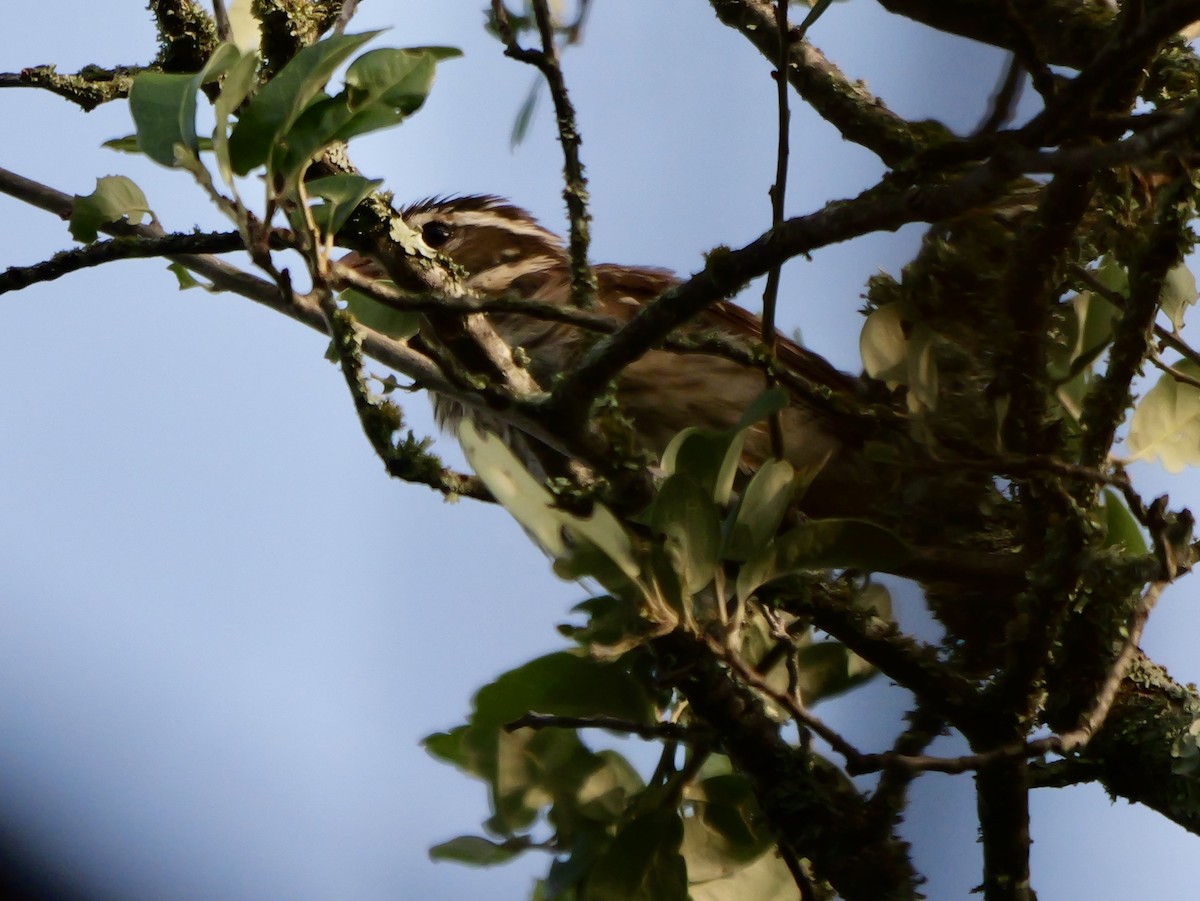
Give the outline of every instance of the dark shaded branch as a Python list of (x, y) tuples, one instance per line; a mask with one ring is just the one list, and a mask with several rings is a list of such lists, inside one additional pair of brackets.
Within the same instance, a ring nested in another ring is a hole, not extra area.
[(601, 729), (635, 736), (649, 740), (667, 740), (686, 743), (701, 741), (708, 742), (712, 737), (709, 733), (676, 723), (666, 722), (643, 724), (610, 716), (573, 716), (547, 715), (531, 712), (505, 724), (503, 728), (509, 733), (522, 728), (540, 729), (549, 728), (588, 729)]
[(1030, 882), (1029, 853), (1030, 848), (1028, 762), (1024, 759), (1004, 759), (990, 762), (976, 773), (977, 807), (984, 860), (983, 898), (987, 901), (1033, 901), (1035, 897)]
[(1026, 39), (1019, 31), (1013, 13), (1020, 17), (1021, 31), (1038, 35), (1041, 50), (1047, 63), (1081, 69), (1090, 62), (1108, 37), (1116, 14), (1099, 3), (1081, 3), (1075, 0), (922, 0), (878, 0), (880, 6), (893, 13), (942, 31), (1013, 51)]
[(980, 124), (972, 137), (977, 137), (994, 133), (1010, 122), (1014, 115), (1026, 74), (1026, 70), (1015, 54), (1010, 59), (999, 84), (990, 101), (990, 109), (988, 114)]
[(654, 645), (673, 681), (688, 700), (693, 712), (721, 737), (722, 749), (750, 780), (763, 812), (778, 841), (801, 859), (809, 859), (818, 878), (828, 880), (846, 901), (895, 901), (915, 899), (918, 878), (909, 861), (905, 844), (892, 834), (878, 835), (878, 824), (869, 819), (867, 805), (857, 790), (835, 767), (804, 748), (790, 747), (781, 737), (778, 725), (767, 715), (753, 691), (731, 677), (702, 642), (690, 635), (675, 633), (656, 640)]
[[(48, 260), (28, 266), (13, 266), (0, 273), (0, 294), (25, 288), (36, 283), (51, 281), (71, 273), (118, 260), (173, 256), (181, 254), (219, 254), (245, 250), (240, 234), (235, 231), (216, 233), (172, 233), (155, 237), (127, 236), (100, 241), (81, 247), (59, 252)], [(271, 244), (278, 249), (285, 246), (281, 234), (277, 235)]]
[(738, 251), (719, 249), (710, 253), (704, 270), (664, 293), (657, 301), (642, 308), (624, 328), (592, 349), (578, 367), (562, 376), (549, 402), (552, 411), (569, 420), (586, 412), (585, 399), (595, 398), (616, 375), (680, 325), (714, 303), (732, 296), (748, 281), (763, 274), (779, 259), (788, 258), (875, 231), (893, 231), (910, 222), (934, 222), (976, 207), (998, 196), (1014, 174), (1008, 163), (992, 162), (940, 185), (912, 187), (900, 190), (873, 188), (851, 200), (832, 202), (818, 212), (789, 220)]
[(1144, 246), (1129, 268), (1130, 293), (1121, 318), (1115, 328), (1108, 364), (1103, 375), (1085, 399), (1081, 420), (1083, 435), (1080, 462), (1086, 466), (1097, 466), (1108, 454), (1125, 411), (1131, 402), (1131, 384), (1151, 352), (1154, 320), (1157, 314), (1163, 283), (1169, 270), (1182, 259), (1185, 249), (1187, 223), (1191, 214), (1194, 191), (1189, 178), (1182, 178), (1159, 195), (1157, 213), (1146, 237)]

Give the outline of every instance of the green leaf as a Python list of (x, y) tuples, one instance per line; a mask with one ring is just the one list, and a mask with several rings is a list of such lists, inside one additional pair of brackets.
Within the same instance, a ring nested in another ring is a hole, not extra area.
[(642, 791), (644, 784), (639, 774), (621, 754), (610, 750), (601, 750), (596, 756), (599, 765), (579, 783), (574, 800), (580, 813), (597, 822), (606, 824), (618, 822), (626, 813), (632, 798)]
[[(1178, 381), (1165, 372), (1156, 384), (1137, 404), (1131, 421), (1127, 443), (1133, 459), (1149, 459), (1157, 457), (1169, 472), (1178, 472), (1186, 467), (1200, 464), (1200, 389), (1188, 383)], [(1174, 368), (1194, 378), (1200, 378), (1200, 367), (1187, 359), (1174, 364)]]
[(514, 149), (524, 141), (536, 110), (543, 83), (543, 79), (539, 76), (534, 78), (530, 88), (516, 115), (510, 136), (510, 150)]
[(875, 571), (891, 572), (912, 558), (912, 549), (891, 531), (869, 522), (850, 519), (808, 520), (775, 540), (777, 575), (784, 575), (795, 572), (839, 568), (853, 568)]
[(519, 855), (525, 848), (507, 843), (498, 843), (482, 837), (469, 835), (462, 835), (448, 841), (437, 844), (429, 849), (429, 856), (433, 861), (444, 860), (475, 866), (490, 866), (504, 863)]
[(717, 563), (720, 543), (720, 525), (718, 512), (709, 492), (686, 475), (679, 474), (670, 477), (663, 482), (647, 513), (647, 524), (664, 538), (663, 545), (683, 586), (689, 594), (695, 594), (712, 581)]
[(213, 135), (213, 144), (219, 172), (224, 182), (230, 186), (233, 181), (233, 172), (229, 146), (230, 135), (229, 120), (249, 95), (255, 84), (258, 67), (258, 58), (256, 53), (247, 53), (235, 61), (226, 73), (219, 94), (214, 103), (215, 125)]
[(742, 774), (729, 774), (704, 779), (688, 786), (684, 792), (685, 802), (694, 814), (684, 819), (684, 835), (681, 851), (686, 860), (689, 882), (694, 884), (722, 878), (751, 862), (772, 846), (773, 840), (769, 830), (765, 829), (761, 811), (747, 779)]
[(741, 431), (786, 409), (790, 405), (791, 399), (785, 388), (775, 387), (764, 391), (752, 400), (740, 418), (734, 429)]
[(198, 91), (203, 84), (217, 79), (240, 58), (240, 52), (233, 44), (225, 43), (218, 46), (203, 69), (195, 74), (164, 73), (148, 71), (137, 74), (130, 92), (130, 110), (136, 126), (138, 148), (153, 160), (165, 166), (174, 167), (179, 164), (179, 152), (196, 157), (201, 148), (196, 132), (195, 119)]
[(738, 602), (745, 602), (758, 588), (772, 580), (778, 575), (775, 543), (771, 542), (763, 547), (739, 567), (735, 587)]
[(757, 471), (744, 491), (730, 528), (723, 556), (733, 560), (747, 560), (757, 555), (773, 538), (794, 495), (794, 468), (785, 460), (769, 460)]
[[(611, 511), (599, 503), (595, 504), (591, 516), (583, 518), (556, 507), (553, 496), (526, 469), (496, 435), (479, 432), (469, 420), (460, 424), (458, 436), (467, 459), (496, 499), (560, 565), (555, 570), (565, 578), (575, 578), (583, 574), (592, 574), (613, 591), (623, 586), (613, 584), (613, 579), (635, 580), (641, 572), (629, 536)], [(597, 571), (597, 562), (607, 562), (612, 567)]]
[(688, 894), (686, 864), (679, 851), (683, 836), (683, 823), (675, 810), (661, 809), (639, 816), (622, 829), (596, 861), (583, 889), (582, 901), (686, 901)]
[(180, 263), (170, 263), (167, 268), (176, 278), (178, 282), (179, 290), (187, 290), (193, 288), (211, 289), (211, 286), (196, 279), (192, 272)]
[(468, 726), (463, 725), (446, 732), (434, 733), (424, 738), (421, 743), (425, 750), (434, 758), (450, 764), (471, 775), (484, 776), (483, 772), (476, 767), (476, 761), (466, 741)]
[(435, 52), (419, 50), (379, 49), (364, 54), (351, 63), (345, 79), (345, 90), (336, 96), (323, 99), (308, 106), (280, 139), (279, 147), (272, 154), (272, 167), (286, 178), (297, 174), (313, 157), (330, 144), (398, 124), (423, 104), (433, 83), (437, 59), (452, 53), (446, 47)]
[(405, 340), (417, 334), (421, 323), (420, 314), (397, 310), (353, 289), (347, 289), (340, 296), (347, 309), (361, 325), (397, 340)]
[(1149, 548), (1141, 527), (1119, 494), (1111, 488), (1106, 488), (1103, 493), (1102, 501), (1103, 521), (1106, 547), (1123, 547), (1128, 553), (1136, 555), (1148, 554)]
[(866, 319), (860, 337), (860, 352), (866, 373), (871, 377), (891, 384), (901, 382), (906, 375), (907, 345), (906, 329), (910, 326), (904, 303), (891, 303), (874, 310)]
[(1183, 326), (1183, 321), (1187, 308), (1195, 304), (1198, 298), (1196, 279), (1186, 264), (1181, 262), (1169, 271), (1163, 283), (1160, 296), (1160, 307), (1172, 323), (1173, 328), (1177, 331)]
[(314, 179), (306, 183), (305, 188), (310, 195), (324, 199), (328, 203), (314, 206), (312, 212), (318, 227), (324, 234), (336, 234), (358, 205), (384, 183), (382, 179), (369, 179), (357, 174), (344, 173), (322, 178)]
[(141, 222), (146, 215), (153, 215), (143, 191), (130, 179), (123, 176), (107, 176), (97, 179), (95, 191), (85, 196), (75, 195), (68, 229), (75, 240), (85, 243), (89, 243), (96, 240), (103, 225), (126, 219), (136, 224)]
[(791, 873), (783, 859), (772, 849), (761, 855), (749, 865), (730, 870), (724, 875), (715, 879), (691, 883), (689, 894), (691, 901), (748, 901), (804, 901)]
[(475, 695), (472, 728), (498, 728), (528, 712), (565, 716), (585, 716), (606, 715), (641, 724), (653, 723), (654, 711), (643, 686), (618, 663), (608, 663), (566, 652), (559, 652), (538, 658), (501, 676)]
[(400, 115), (409, 115), (423, 104), (433, 84), (436, 65), (438, 61), (462, 55), (453, 48), (415, 48), (411, 49), (378, 49), (364, 54), (354, 61), (347, 70), (345, 83), (351, 109), (357, 109), (378, 103), (394, 108)]
[(360, 47), (382, 32), (374, 31), (355, 35), (336, 35), (302, 49), (246, 105), (229, 138), (230, 163), (234, 174), (244, 175), (266, 162), (281, 136), (289, 130), (309, 104), (322, 90), (334, 71)]
[(797, 688), (805, 703), (809, 705), (855, 688), (876, 675), (874, 667), (852, 652), (839, 642), (831, 641), (812, 642), (797, 649), (797, 660), (800, 677)]
[(508, 732), (504, 726), (528, 712), (571, 717), (605, 715), (636, 723), (651, 723), (657, 714), (640, 677), (635, 677), (621, 663), (605, 663), (587, 656), (559, 653), (539, 658), (505, 674), (476, 693), (468, 725), (427, 737), (424, 743), (429, 753), (489, 783), (494, 814), (486, 826), (495, 834), (511, 836), (535, 822), (543, 809), (552, 805), (555, 825), (569, 831), (597, 818), (608, 820), (620, 800), (614, 792), (637, 792), (637, 779), (615, 755), (597, 755), (584, 746), (575, 730), (564, 728), (524, 729)]
[(744, 431), (719, 431), (689, 427), (679, 432), (668, 445), (661, 458), (661, 466), (667, 474), (684, 474), (709, 492), (718, 506), (725, 506), (730, 498), (735, 477), (739, 468), (745, 437)]
[(138, 148), (153, 160), (167, 167), (177, 166), (176, 148), (181, 147), (195, 156), (199, 149), (195, 127), (196, 95), (198, 86), (195, 75), (152, 72), (142, 72), (135, 79), (130, 92), (130, 107), (137, 131)]

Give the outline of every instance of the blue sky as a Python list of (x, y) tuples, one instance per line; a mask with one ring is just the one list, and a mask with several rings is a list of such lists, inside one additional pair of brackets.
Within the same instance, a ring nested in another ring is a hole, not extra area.
[[(0, 807), (6, 828), (89, 885), (122, 898), (250, 899), (521, 898), (544, 860), (483, 872), (427, 861), (428, 845), (476, 828), (487, 813), (483, 789), (424, 755), (418, 739), (460, 721), (473, 690), (502, 671), (561, 644), (553, 628), (585, 591), (553, 578), (543, 557), (501, 511), (472, 503), (447, 504), (425, 489), (389, 480), (369, 450), (321, 337), (239, 298), (178, 291), (161, 262), (124, 262), (4, 297), (0, 349)], [(766, 62), (698, 0), (598, 0), (583, 44), (566, 56), (593, 196), (595, 259), (695, 270), (710, 247), (745, 243), (767, 227), (774, 160), (773, 87)], [(560, 158), (546, 101), (524, 145), (510, 152), (509, 132), (534, 71), (506, 59), (482, 28), (482, 0), (415, 0), (404, 4), (363, 4), (361, 28), (392, 26), (377, 45), (459, 45), (467, 56), (444, 64), (427, 107), (402, 128), (354, 143), (353, 160), (405, 200), (443, 193), (501, 193), (561, 230)], [(1034, 873), (1042, 900), (1151, 894), (1163, 900), (1192, 898), (1200, 864), (1193, 839), (1161, 818), (1087, 788), (1035, 796)], [(938, 37), (861, 1), (834, 5), (812, 36), (821, 48), (905, 116), (938, 117), (963, 130), (980, 118), (1003, 60), (995, 51)], [(48, 94), (11, 90), (0, 94), (8, 130), (0, 165), (68, 192), (87, 194), (100, 174), (127, 174), (141, 184), (166, 228), (223, 227), (184, 176), (98, 146), (132, 130), (126, 106), (116, 103), (86, 115)], [(46, 0), (9, 9), (0, 38), (0, 69), (143, 62), (153, 53), (154, 28), (142, 5)], [(910, 229), (821, 251), (786, 268), (781, 320), (841, 366), (857, 370), (858, 297), (873, 271), (897, 271), (920, 237)], [(962, 897), (979, 879), (970, 782), (933, 774), (918, 782), (908, 829), (934, 898)], [(790, 214), (860, 190), (880, 172), (876, 162), (800, 107), (793, 112)], [(1200, 680), (1192, 639), (1199, 625), (1189, 580), (1165, 596), (1144, 643), (1182, 682)], [(864, 747), (879, 748), (893, 732), (901, 699), (882, 682), (821, 712)], [(36, 262), (71, 244), (64, 223), (0, 197), (8, 230), (0, 267)], [(1144, 466), (1137, 473), (1142, 490), (1194, 501), (1198, 483)], [(406, 407), (415, 430), (434, 431), (423, 397)], [(902, 597), (901, 616), (919, 620), (913, 601)]]

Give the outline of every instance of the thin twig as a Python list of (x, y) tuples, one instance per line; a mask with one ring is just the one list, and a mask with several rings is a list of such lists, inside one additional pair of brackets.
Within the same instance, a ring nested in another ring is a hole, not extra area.
[(658, 722), (650, 724), (637, 723), (617, 717), (604, 715), (586, 716), (569, 716), (551, 715), (528, 712), (504, 725), (504, 730), (510, 733), (522, 728), (540, 729), (551, 728), (584, 729), (595, 728), (632, 735), (648, 740), (668, 740), (678, 742), (691, 743), (711, 740), (711, 735), (703, 730), (671, 722)]
[(1025, 75), (1025, 68), (1014, 53), (1009, 60), (997, 89), (991, 98), (989, 113), (971, 136), (978, 137), (994, 133), (1007, 124), (1012, 118), (1020, 98)]
[(588, 249), (590, 240), (587, 181), (579, 154), (581, 139), (574, 108), (569, 97), (554, 41), (554, 28), (546, 0), (531, 0), (542, 45), (542, 50), (525, 49), (520, 46), (512, 29), (503, 0), (491, 0), (497, 30), (506, 47), (504, 55), (533, 66), (541, 72), (547, 83), (555, 108), (558, 133), (564, 156), (564, 184), (563, 195), (568, 211), (570, 233), (568, 243), (571, 266), (571, 304), (584, 309), (592, 305), (596, 290), (596, 275), (588, 263)]
[[(124, 259), (139, 259), (172, 256), (178, 254), (217, 254), (241, 251), (246, 248), (238, 231), (204, 233), (174, 233), (153, 237), (129, 236), (97, 241), (82, 247), (62, 251), (45, 261), (27, 266), (12, 266), (0, 273), (0, 294), (25, 288), (38, 283), (48, 282), (81, 270)], [(275, 246), (281, 248), (285, 246), (282, 233), (276, 232), (272, 239)]]
[(213, 0), (213, 12), (217, 30), (218, 38), (223, 42), (230, 42), (234, 40), (233, 30), (227, 9), (224, 0)]
[(860, 765), (870, 757), (856, 749), (851, 743), (809, 711), (794, 697), (771, 686), (764, 677), (746, 664), (738, 654), (732, 652), (721, 643), (711, 638), (706, 638), (706, 643), (715, 655), (746, 684), (788, 713), (799, 726), (810, 730), (846, 760), (848, 771), (857, 772)]
[[(880, 98), (868, 91), (863, 83), (847, 77), (815, 47), (806, 41), (796, 41), (790, 46), (789, 63), (783, 70), (794, 90), (821, 116), (838, 130), (845, 139), (856, 143), (875, 153), (886, 164), (895, 166), (912, 157), (922, 147), (922, 140), (908, 122), (887, 108)], [(737, 30), (769, 60), (776, 60), (779, 39), (775, 25), (775, 8), (771, 0), (709, 0), (721, 23)], [(954, 136), (946, 129), (943, 137), (949, 141)]]
[[(779, 39), (775, 73), (777, 120), (777, 146), (775, 180), (769, 192), (772, 211), (772, 229), (779, 227), (784, 221), (784, 215), (789, 154), (789, 137), (790, 115), (786, 74), (788, 63), (788, 0), (776, 0), (776, 29)], [(763, 297), (762, 338), (768, 354), (774, 359), (776, 352), (776, 310), (783, 262), (779, 261), (768, 271)], [(781, 414), (777, 410), (768, 419), (772, 456), (778, 460), (786, 459)], [(775, 386), (775, 380), (769, 371), (765, 382), (767, 390)]]
[(344, 0), (343, 6), (336, 22), (332, 30), (334, 35), (339, 35), (343, 34), (357, 10), (358, 0)]
[[(166, 257), (211, 282), (214, 288), (250, 299), (324, 334), (328, 334), (327, 325), (314, 294), (280, 293), (279, 286), (206, 254), (178, 253)], [(409, 377), (425, 388), (438, 391), (466, 404), (477, 403), (480, 392), (464, 390), (448, 380), (435, 363), (409, 346), (360, 325), (358, 329), (364, 351), (371, 357)], [(424, 454), (422, 467), (414, 467), (405, 480), (426, 485), (449, 497), (461, 496), (492, 501), (491, 495), (477, 478), (441, 466), (432, 455)], [(73, 204), (73, 197), (0, 167), (0, 192), (64, 218), (69, 217)], [(116, 222), (102, 226), (101, 230), (122, 237), (131, 236), (146, 240), (160, 239), (163, 235), (155, 227)], [(523, 427), (537, 435), (538, 425), (528, 419)], [(515, 421), (521, 418), (514, 407), (506, 411)], [(413, 448), (414, 455), (421, 449)]]

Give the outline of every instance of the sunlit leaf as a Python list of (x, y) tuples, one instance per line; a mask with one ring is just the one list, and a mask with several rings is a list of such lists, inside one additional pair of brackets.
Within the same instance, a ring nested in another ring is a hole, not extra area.
[(596, 756), (600, 764), (578, 784), (575, 800), (581, 813), (598, 822), (615, 823), (626, 813), (631, 798), (645, 787), (639, 774), (623, 756), (611, 750), (601, 750)]
[[(1134, 411), (1127, 440), (1129, 452), (1136, 459), (1151, 459), (1157, 457), (1169, 472), (1178, 472), (1188, 466), (1200, 464), (1200, 389), (1191, 384), (1179, 381), (1165, 372), (1153, 388), (1140, 400)], [(1178, 370), (1195, 378), (1200, 378), (1200, 367), (1185, 359), (1174, 365)]]
[(907, 340), (905, 328), (907, 319), (904, 304), (891, 303), (874, 310), (866, 319), (860, 337), (860, 352), (866, 373), (871, 377), (888, 383), (898, 383), (907, 376)]
[(143, 191), (129, 178), (122, 176), (107, 176), (97, 179), (95, 191), (85, 196), (75, 195), (69, 225), (70, 233), (75, 240), (87, 243), (97, 240), (101, 226), (126, 219), (136, 225), (152, 212)]
[(335, 70), (360, 47), (381, 32), (374, 31), (355, 35), (336, 35), (300, 50), (247, 104), (230, 136), (229, 146), (231, 167), (235, 174), (244, 175), (266, 162), (277, 141), (291, 126), (322, 89)]
[(693, 883), (688, 887), (691, 901), (769, 901), (804, 901), (792, 874), (784, 860), (772, 848), (747, 865), (733, 870), (721, 877)]
[[(630, 581), (636, 579), (640, 570), (629, 535), (616, 517), (602, 504), (596, 503), (590, 516), (581, 517), (557, 507), (550, 492), (535, 479), (496, 435), (479, 432), (468, 419), (459, 426), (459, 438), (468, 460), (495, 497), (509, 512), (557, 562), (556, 571), (565, 578), (593, 575), (612, 590), (611, 577), (618, 576)], [(592, 548), (613, 567), (612, 573), (600, 571), (590, 564)]]
[(1161, 309), (1169, 318), (1175, 330), (1182, 328), (1186, 310), (1196, 303), (1198, 297), (1196, 279), (1188, 266), (1182, 262), (1169, 270), (1164, 280), (1160, 296)]

